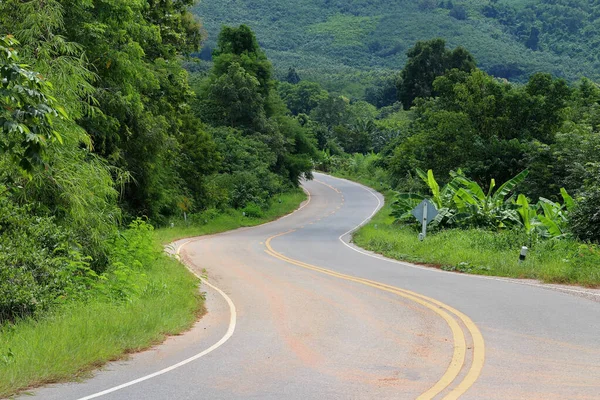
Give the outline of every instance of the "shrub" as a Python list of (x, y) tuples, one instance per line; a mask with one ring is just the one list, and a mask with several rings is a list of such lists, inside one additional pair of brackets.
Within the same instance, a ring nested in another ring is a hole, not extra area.
[(242, 210), (245, 214), (245, 216), (252, 218), (260, 218), (263, 216), (263, 212), (259, 205), (255, 203), (248, 203)]
[(580, 239), (586, 241), (600, 243), (600, 187), (590, 188), (590, 189), (583, 193), (576, 206), (570, 215), (569, 222), (570, 228), (574, 235)]
[(87, 260), (72, 239), (73, 233), (55, 223), (54, 218), (33, 215), (30, 207), (19, 206), (6, 197), (0, 197), (0, 322), (30, 315), (40, 310), (46, 309), (56, 302), (59, 297), (73, 295), (80, 283), (79, 278), (87, 279), (89, 274), (93, 274), (87, 265)]

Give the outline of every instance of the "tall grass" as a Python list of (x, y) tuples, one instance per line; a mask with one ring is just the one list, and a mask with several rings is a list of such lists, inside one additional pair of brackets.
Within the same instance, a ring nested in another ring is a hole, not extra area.
[[(582, 243), (568, 239), (531, 241), (527, 235), (520, 231), (505, 231), (495, 232), (478, 229), (451, 229), (428, 233), (427, 238), (422, 242), (418, 240), (418, 230), (411, 226), (395, 224), (394, 217), (390, 217), (392, 193), (387, 192), (385, 205), (370, 222), (354, 234), (354, 242), (359, 246), (394, 259), (432, 265), (443, 269), (468, 273), (518, 278), (530, 278), (539, 279), (546, 282), (576, 284), (594, 287), (600, 286), (600, 249), (596, 246)], [(525, 262), (519, 263), (519, 253), (523, 245), (530, 248)]]

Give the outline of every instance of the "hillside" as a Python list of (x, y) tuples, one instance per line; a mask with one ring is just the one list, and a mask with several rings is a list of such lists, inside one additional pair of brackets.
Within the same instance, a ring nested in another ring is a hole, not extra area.
[(405, 53), (416, 41), (440, 37), (445, 38), (449, 46), (463, 46), (473, 53), (482, 69), (496, 76), (523, 83), (532, 72), (543, 71), (574, 81), (585, 75), (596, 80), (600, 79), (600, 63), (596, 49), (600, 41), (600, 29), (597, 22), (600, 15), (600, 0), (527, 0), (465, 1), (411, 0), (388, 1), (358, 0), (225, 0), (221, 1), (204, 1), (195, 7), (196, 14), (201, 17), (208, 34), (203, 56), (207, 57), (214, 46), (219, 29), (224, 24), (248, 24), (255, 30), (260, 42), (280, 75), (294, 65), (302, 77), (323, 82), (329, 89), (340, 90), (353, 95), (361, 95), (365, 84), (389, 71), (401, 69), (406, 59)]

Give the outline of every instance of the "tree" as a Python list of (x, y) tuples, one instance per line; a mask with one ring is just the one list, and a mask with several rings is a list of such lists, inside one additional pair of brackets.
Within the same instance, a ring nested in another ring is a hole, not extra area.
[[(315, 146), (308, 134), (308, 129), (301, 125), (297, 119), (287, 116), (289, 111), (279, 96), (271, 79), (271, 65), (258, 44), (253, 32), (245, 24), (236, 28), (224, 27), (219, 36), (219, 46), (214, 52), (214, 66), (210, 74), (200, 86), (197, 112), (205, 121), (216, 127), (234, 127), (248, 139), (263, 144), (270, 152), (262, 157), (273, 161), (268, 166), (269, 172), (277, 175), (286, 186), (297, 186), (301, 176), (311, 177), (312, 161), (316, 154)], [(297, 85), (282, 84), (300, 108), (312, 106), (311, 91), (315, 85), (308, 82), (302, 82)], [(249, 171), (229, 173), (230, 177), (220, 176), (224, 183), (233, 185), (243, 174), (250, 183), (259, 178)], [(261, 202), (265, 202), (272, 192), (257, 191), (252, 193), (264, 193)], [(243, 189), (249, 191), (253, 184)], [(239, 207), (244, 201), (234, 203)]]
[(462, 5), (456, 5), (451, 8), (449, 14), (452, 17), (458, 20), (465, 20), (469, 17), (468, 16), (466, 8)]
[(412, 48), (407, 52), (408, 60), (404, 68), (401, 72), (398, 84), (398, 96), (405, 109), (409, 109), (416, 98), (427, 98), (435, 95), (433, 84), (436, 77), (444, 75), (448, 71), (452, 69), (469, 72), (476, 68), (476, 64), (472, 55), (466, 50), (460, 47), (451, 51), (446, 48), (444, 39), (434, 39), (429, 41), (420, 41)]
[(296, 68), (290, 67), (287, 74), (285, 81), (291, 84), (298, 84), (301, 80), (300, 76), (298, 74), (295, 69)]
[(293, 115), (297, 115), (303, 113), (308, 114), (319, 105), (319, 103), (327, 98), (328, 94), (318, 83), (306, 81), (302, 81), (297, 84), (283, 83), (279, 85), (279, 93), (285, 103)]
[(536, 27), (532, 27), (528, 38), (525, 43), (526, 46), (530, 49), (534, 51), (540, 50), (539, 49), (539, 40), (540, 30)]
[(264, 128), (266, 115), (265, 110), (265, 100), (261, 92), (259, 80), (237, 63), (230, 64), (226, 73), (215, 77), (209, 81), (205, 93), (203, 117), (214, 126), (230, 126), (236, 128), (260, 130)]
[(561, 178), (556, 172), (555, 165), (560, 163), (552, 160), (552, 151), (557, 135), (565, 120), (565, 112), (571, 92), (564, 81), (543, 74), (533, 75), (526, 86), (514, 86), (498, 80), (478, 69), (469, 73), (454, 69), (436, 79), (433, 85), (438, 97), (419, 101), (414, 111), (416, 115), (408, 138), (398, 145), (389, 163), (396, 180), (400, 179), (415, 168), (432, 168), (439, 176), (461, 168), (483, 186), (493, 178), (506, 180), (525, 169), (530, 169), (529, 185), (526, 189), (528, 195), (535, 197), (557, 195), (559, 187), (555, 187)]
[(28, 69), (26, 65), (20, 64), (15, 48), (19, 43), (12, 36), (0, 37), (0, 131), (3, 135), (0, 139), (0, 150), (9, 154), (15, 159), (24, 171), (30, 174), (34, 166), (44, 163), (44, 154), (49, 142), (54, 141), (62, 142), (62, 137), (55, 127), (54, 119), (62, 118), (67, 119), (67, 115), (63, 108), (55, 104), (55, 100), (49, 93), (52, 87), (40, 74)]
[(216, 75), (221, 75), (227, 72), (231, 63), (236, 63), (258, 80), (260, 92), (267, 99), (269, 91), (273, 88), (272, 73), (272, 67), (264, 52), (260, 47), (252, 30), (247, 25), (241, 25), (238, 27), (223, 27), (219, 35), (217, 42), (218, 46), (213, 52), (214, 69), (213, 72)]

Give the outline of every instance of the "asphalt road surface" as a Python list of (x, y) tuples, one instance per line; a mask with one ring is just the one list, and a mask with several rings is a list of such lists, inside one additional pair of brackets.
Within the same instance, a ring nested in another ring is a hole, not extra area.
[(370, 217), (382, 203), (381, 196), (357, 184), (316, 173), (315, 180), (304, 184), (311, 198), (299, 211), (275, 222), (258, 227), (176, 243), (181, 257), (198, 275), (206, 273), (212, 286), (205, 285), (208, 313), (190, 331), (151, 350), (132, 356), (129, 360), (112, 363), (83, 382), (57, 385), (33, 391), (33, 399), (228, 399), (600, 399), (600, 303), (593, 292), (586, 298), (574, 292), (564, 292), (504, 280), (456, 274), (385, 260), (352, 246), (348, 232)]

